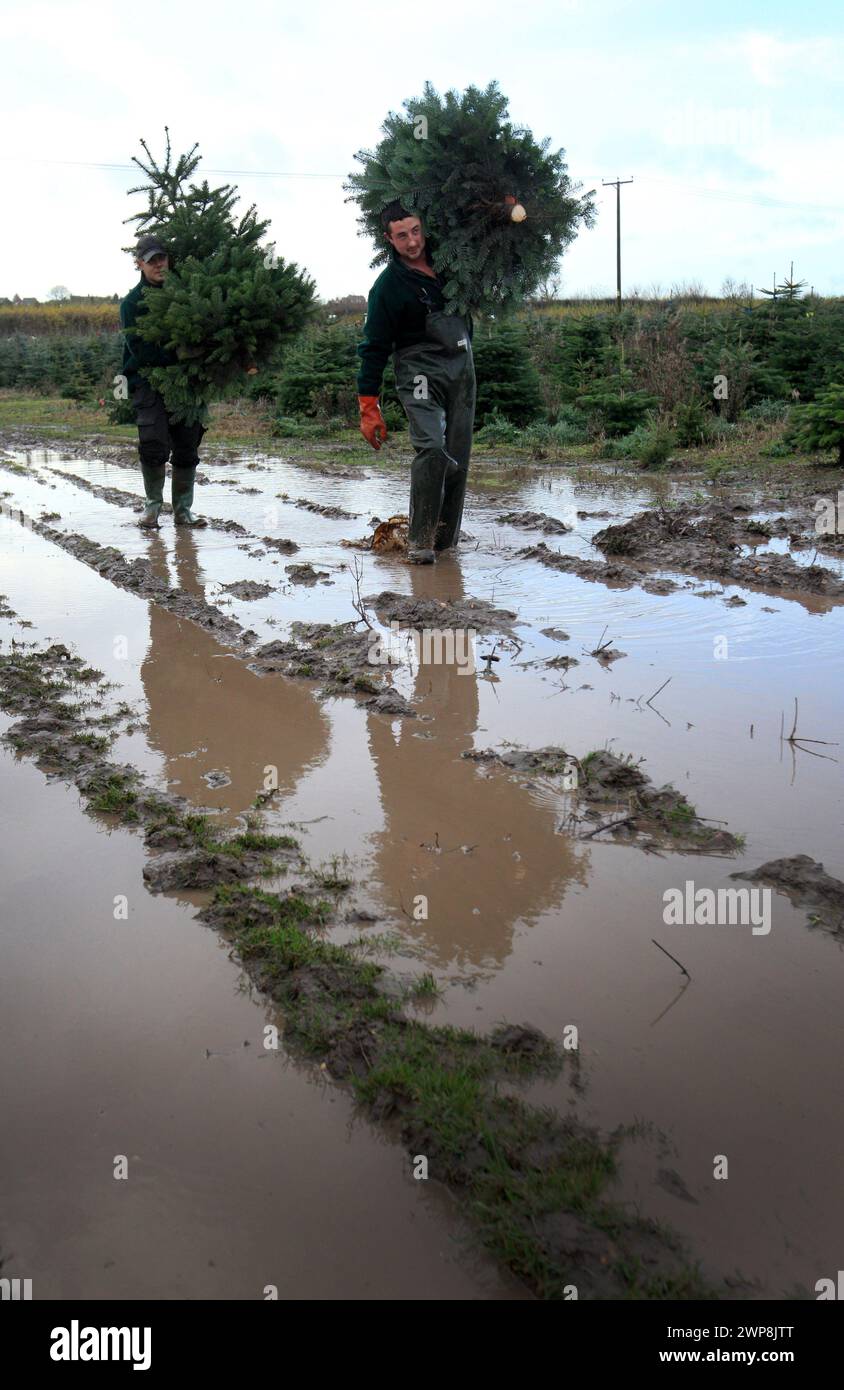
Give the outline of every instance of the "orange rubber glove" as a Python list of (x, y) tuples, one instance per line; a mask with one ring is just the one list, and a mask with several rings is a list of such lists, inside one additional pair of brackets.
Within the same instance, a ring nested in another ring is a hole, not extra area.
[(360, 422), (361, 431), (369, 444), (376, 450), (380, 449), (381, 445), (388, 437), (387, 428), (379, 406), (379, 400), (377, 396), (358, 396), (361, 417)]

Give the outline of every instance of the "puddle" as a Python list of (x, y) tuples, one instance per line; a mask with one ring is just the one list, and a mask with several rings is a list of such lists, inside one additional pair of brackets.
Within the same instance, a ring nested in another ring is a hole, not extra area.
[[(432, 1018), (485, 1029), (501, 1020), (528, 1021), (559, 1039), (567, 1023), (579, 1027), (585, 1086), (578, 1113), (608, 1130), (638, 1118), (654, 1122), (674, 1146), (668, 1158), (644, 1141), (629, 1146), (618, 1195), (680, 1230), (711, 1273), (739, 1271), (777, 1298), (837, 1267), (836, 1231), (844, 1211), (833, 1177), (844, 1125), (833, 1102), (842, 1037), (839, 1002), (844, 952), (777, 893), (769, 935), (754, 937), (747, 927), (665, 926), (662, 892), (686, 881), (717, 890), (734, 870), (803, 851), (844, 877), (840, 747), (784, 743), (797, 698), (804, 737), (840, 742), (844, 606), (820, 595), (775, 593), (669, 573), (679, 587), (661, 596), (554, 572), (515, 553), (542, 535), (495, 520), (513, 510), (578, 521), (574, 532), (545, 537), (554, 549), (598, 559), (590, 535), (649, 506), (649, 489), (579, 484), (570, 472), (523, 472), (521, 480), (469, 498), (460, 557), (422, 571), (391, 557), (361, 556), (363, 596), (388, 590), (446, 602), (474, 598), (516, 611), (515, 641), (478, 634), (470, 675), (453, 665), (409, 664), (393, 675), (418, 717), (388, 719), (348, 699), (319, 700), (314, 682), (253, 673), (209, 632), (111, 584), (7, 515), (0, 517), (0, 592), (52, 640), (71, 642), (140, 708), (139, 728), (118, 740), (113, 753), (229, 822), (251, 805), (272, 768), (280, 788), (267, 807), (269, 831), (295, 826), (313, 861), (345, 856), (356, 883), (355, 900), (404, 943), (390, 967), (400, 974), (432, 970), (445, 990)], [(156, 575), (194, 595), (246, 581), (272, 590), (252, 600), (221, 593), (213, 601), (263, 642), (289, 635), (292, 623), (354, 620), (351, 554), (338, 544), (406, 506), (406, 471), (382, 467), (361, 479), (330, 476), (286, 461), (245, 458), (201, 470), (226, 480), (197, 488), (197, 506), (210, 517), (236, 520), (247, 536), (174, 531), (169, 520), (150, 538), (135, 530), (131, 513), (46, 470), (48, 466), (139, 496), (138, 472), (102, 460), (39, 454), (31, 457), (44, 483), (3, 472), (2, 487), (28, 512), (59, 511), (61, 527), (150, 560)], [(639, 757), (656, 787), (670, 782), (699, 812), (747, 839), (737, 859), (652, 854), (571, 835), (558, 791), (542, 779), (491, 773), (461, 755), (509, 743), (534, 748), (555, 744), (580, 757), (600, 746)], [(233, 974), (216, 941), (191, 920), (187, 898), (154, 905), (181, 922), (178, 951), (159, 959), (134, 1007), (137, 1032), (162, 1033), (157, 1062), (165, 1075), (182, 1053), (174, 1002), (195, 998), (190, 951), (210, 952), (223, 982), (212, 990), (204, 956), (202, 1014), (227, 1039), (247, 1027), (230, 1023), (234, 997), (260, 1033), (257, 1006), (232, 994)], [(297, 1147), (285, 1151), (282, 1120), (261, 1135), (261, 1164), (279, 1147), (298, 1181), (311, 1178), (311, 1144), (325, 1166), (348, 1142), (331, 1128), (347, 1101), (272, 1058), (274, 1102), (252, 1090), (253, 1057), (238, 1054), (230, 1068), (247, 1126), (273, 1102), (296, 1131)], [(116, 967), (86, 909), (95, 872), (70, 882), (75, 951), (84, 935), (94, 995), (103, 1009), (100, 1044), (122, 1028)], [(354, 1143), (379, 1155), (378, 1186), (399, 1183), (376, 1219), (384, 1232), (410, 1220), (401, 1153), (354, 1127)], [(288, 557), (259, 543), (262, 536), (294, 539), (299, 560), (327, 572), (333, 582), (304, 589), (287, 581)], [(448, 1267), (432, 1275), (440, 1297), (513, 1296), (484, 1281), (450, 1294)], [(366, 1250), (366, 1276), (387, 1285), (396, 1277), (384, 1245)], [(334, 519), (276, 499), (276, 492), (360, 514), (355, 520)], [(331, 1247), (309, 1255), (314, 1288), (332, 1287)], [(224, 1286), (197, 1266), (186, 1276), (194, 1297), (254, 1296), (192, 1290)], [(32, 802), (71, 797), (30, 768)], [(589, 654), (605, 634), (626, 655), (606, 668)], [(113, 867), (151, 914), (140, 880), (141, 846), (133, 869)], [(96, 833), (104, 867), (128, 836)], [(171, 1220), (191, 1185), (182, 1172), (169, 1193)], [(566, 1110), (571, 1092), (545, 1084), (535, 1092)], [(175, 1137), (185, 1161), (199, 1102)], [(695, 1201), (684, 1200), (657, 1173), (675, 1169)], [(35, 864), (19, 892), (24, 904), (35, 880), (58, 884)], [(654, 947), (653, 938), (684, 962), (692, 983)], [(305, 1204), (294, 1220), (303, 1242), (314, 1211)], [(712, 1177), (717, 1154), (730, 1158), (729, 1182)], [(95, 1258), (67, 1246), (77, 1276)], [(242, 1236), (242, 1278), (259, 1268)], [(562, 654), (577, 660), (567, 671), (544, 664)], [(30, 1199), (49, 1179), (36, 1164)], [(24, 967), (31, 930), (14, 945)], [(113, 657), (119, 635), (128, 638), (128, 657)], [(103, 1222), (117, 1221), (102, 1187)], [(562, 629), (567, 641), (542, 636), (541, 628)], [(93, 1144), (87, 1120), (78, 1142)]]
[[(472, 1250), (446, 1193), (414, 1180), (400, 1150), (355, 1115), (348, 1096), (264, 1045), (264, 1027), (281, 1020), (239, 988), (239, 975), (217, 935), (199, 926), (188, 907), (146, 894), (140, 879), (145, 855), (140, 837), (123, 830), (109, 831), (80, 813), (74, 788), (44, 785), (43, 773), (0, 753), (2, 832), (7, 849), (0, 951), (0, 1006), (5, 1044), (0, 1051), (4, 1120), (0, 1134), (2, 1252), (10, 1275), (31, 1278), (37, 1299), (264, 1299), (266, 1285), (276, 1285), (279, 1298), (519, 1298), (523, 1291)], [(119, 1155), (129, 1160), (126, 1180), (113, 1177)], [(127, 917), (115, 921), (115, 899), (127, 899)]]

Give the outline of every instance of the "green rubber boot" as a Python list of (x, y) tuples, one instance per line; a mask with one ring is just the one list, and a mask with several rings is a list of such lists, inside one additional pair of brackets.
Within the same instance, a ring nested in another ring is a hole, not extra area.
[(175, 526), (205, 527), (208, 523), (206, 519), (197, 515), (191, 510), (193, 501), (196, 467), (172, 467), (172, 500)]
[(144, 511), (138, 522), (139, 527), (146, 528), (159, 529), (158, 519), (163, 503), (163, 492), (165, 480), (165, 465), (152, 466), (147, 464), (141, 464), (145, 495)]

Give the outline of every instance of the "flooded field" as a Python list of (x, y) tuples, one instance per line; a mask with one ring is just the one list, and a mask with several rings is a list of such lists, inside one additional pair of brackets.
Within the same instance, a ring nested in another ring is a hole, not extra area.
[[(0, 632), (4, 654), (61, 644), (106, 678), (97, 712), (116, 711), (109, 758), (234, 832), (258, 799), (267, 834), (292, 837), (325, 883), (343, 885), (325, 939), (343, 946), (367, 936), (409, 1018), (491, 1034), (498, 1025), (530, 1025), (577, 1060), (518, 1086), (522, 1098), (619, 1140), (609, 1200), (673, 1233), (719, 1298), (814, 1297), (815, 1281), (838, 1270), (844, 1201), (836, 1172), (844, 1131), (840, 1095), (844, 897), (795, 866), (760, 879), (753, 870), (802, 855), (842, 879), (841, 707), (844, 595), (840, 544), (810, 546), (812, 495), (716, 494), (670, 476), (657, 482), (566, 467), (475, 464), (458, 552), (430, 568), (346, 546), (407, 507), (407, 470), (393, 463), (352, 466), (337, 446), (290, 458), (206, 450), (196, 500), (208, 530), (137, 529), (141, 479), (130, 449), (98, 445), (49, 450), (7, 441), (0, 477)], [(449, 1183), (417, 1180), (401, 1134), (361, 1111), (343, 1077), (289, 1047), (265, 1048), (265, 1026), (285, 1021), (221, 936), (197, 919), (210, 891), (167, 886), (159, 850), (112, 816), (87, 814), (67, 770), (8, 742), (0, 751), (5, 862), (0, 958), (0, 1016), (3, 1020), (0, 1251), (4, 1273), (37, 1280), (40, 1297), (263, 1298), (269, 1285), (282, 1297), (527, 1298), (537, 1289), (482, 1247)], [(665, 894), (768, 887), (768, 917), (732, 922), (671, 920)], [(639, 514), (660, 518), (663, 565), (639, 539)], [(460, 628), (467, 645), (426, 649), (412, 634)], [(335, 624), (348, 624), (348, 669), (330, 663)], [(388, 662), (358, 660), (379, 636)], [(127, 1157), (130, 1181), (114, 1180), (115, 1156)]]

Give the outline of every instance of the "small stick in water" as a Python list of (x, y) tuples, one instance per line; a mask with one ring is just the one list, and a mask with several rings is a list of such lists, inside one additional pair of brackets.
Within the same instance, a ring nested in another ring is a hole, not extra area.
[(652, 942), (678, 966), (683, 974), (690, 980), (691, 976), (685, 966), (675, 957), (663, 947), (653, 938), (651, 938)]

